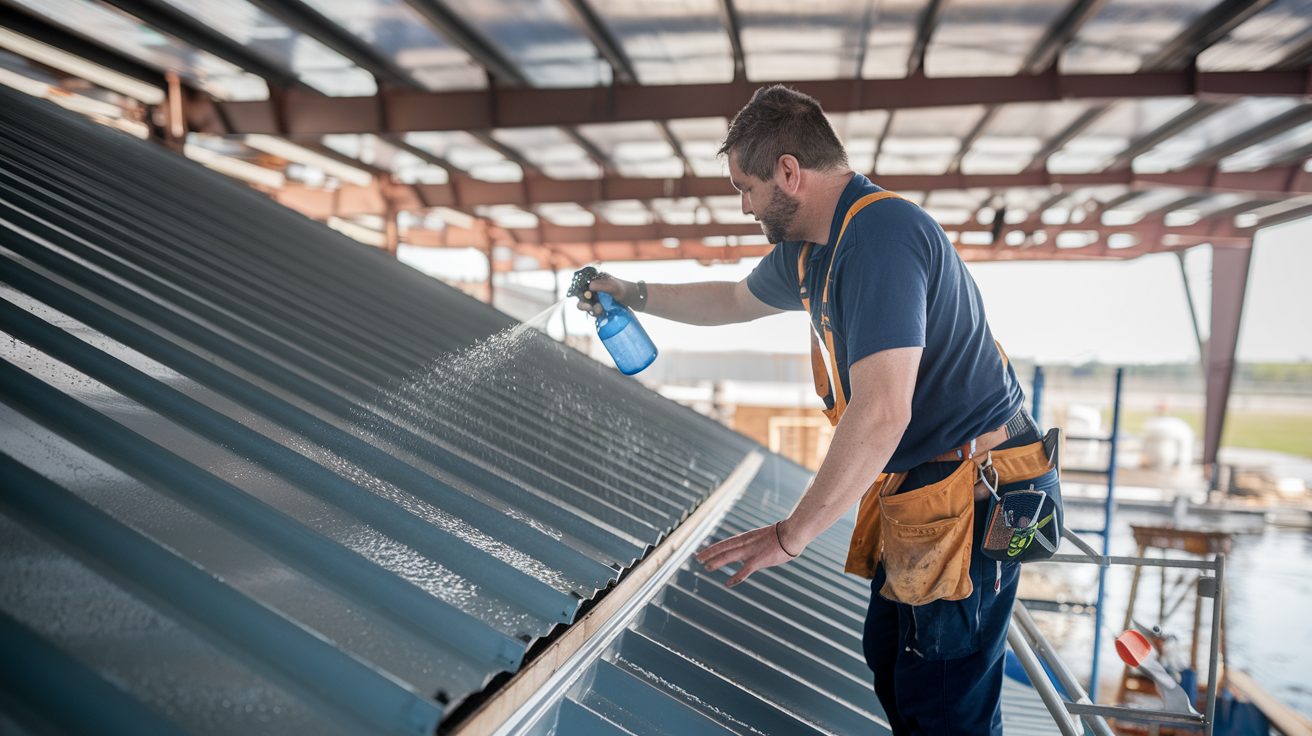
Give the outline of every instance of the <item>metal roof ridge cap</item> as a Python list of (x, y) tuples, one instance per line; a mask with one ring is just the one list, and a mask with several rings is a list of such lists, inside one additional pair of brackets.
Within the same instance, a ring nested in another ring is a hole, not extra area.
[(730, 509), (743, 495), (765, 460), (761, 450), (752, 449), (725, 481), (637, 565), (593, 608), (527, 664), (499, 691), (450, 732), (451, 736), (494, 733), (500, 736), (532, 724), (548, 710), (607, 648), (719, 524)]

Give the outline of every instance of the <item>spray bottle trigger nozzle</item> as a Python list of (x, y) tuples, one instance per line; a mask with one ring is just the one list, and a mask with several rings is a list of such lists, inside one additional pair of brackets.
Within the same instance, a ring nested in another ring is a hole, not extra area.
[(597, 269), (591, 266), (586, 266), (574, 272), (570, 287), (565, 296), (570, 297), (578, 297), (589, 303), (595, 303), (596, 293), (590, 289), (590, 282), (599, 276)]

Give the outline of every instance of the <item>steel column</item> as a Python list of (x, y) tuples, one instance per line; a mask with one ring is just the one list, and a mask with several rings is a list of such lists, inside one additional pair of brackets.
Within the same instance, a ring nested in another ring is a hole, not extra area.
[(1242, 312), (1252, 251), (1251, 239), (1247, 247), (1212, 247), (1212, 285), (1210, 330), (1204, 360), (1206, 387), (1203, 465), (1207, 468), (1216, 465), (1234, 371), (1235, 355), (1242, 319)]
[(1201, 331), (1201, 327), (1198, 317), (1192, 287), (1189, 281), (1185, 263), (1186, 250), (1179, 250), (1174, 253), (1177, 257), (1181, 279), (1190, 316), (1192, 327), (1196, 338), (1200, 362), (1205, 360), (1205, 340)]

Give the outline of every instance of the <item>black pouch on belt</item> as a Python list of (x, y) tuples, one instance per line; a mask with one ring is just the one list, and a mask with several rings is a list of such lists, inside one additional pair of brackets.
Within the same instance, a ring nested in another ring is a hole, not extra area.
[(997, 485), (992, 490), (981, 552), (986, 556), (995, 560), (1024, 562), (1049, 559), (1056, 553), (1064, 526), (1064, 512), (1061, 494), (1058, 450), (1059, 432), (1051, 429), (1042, 440), (1044, 452), (1050, 461), (1049, 470), (1039, 477), (1015, 483)]

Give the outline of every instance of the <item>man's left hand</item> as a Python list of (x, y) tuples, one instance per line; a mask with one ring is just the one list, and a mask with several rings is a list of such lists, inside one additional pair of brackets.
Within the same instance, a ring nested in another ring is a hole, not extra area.
[(707, 570), (712, 572), (725, 565), (741, 562), (742, 566), (727, 582), (728, 587), (733, 587), (756, 571), (786, 562), (793, 558), (782, 549), (774, 525), (759, 528), (739, 534), (711, 545), (696, 554), (696, 559), (704, 565)]

